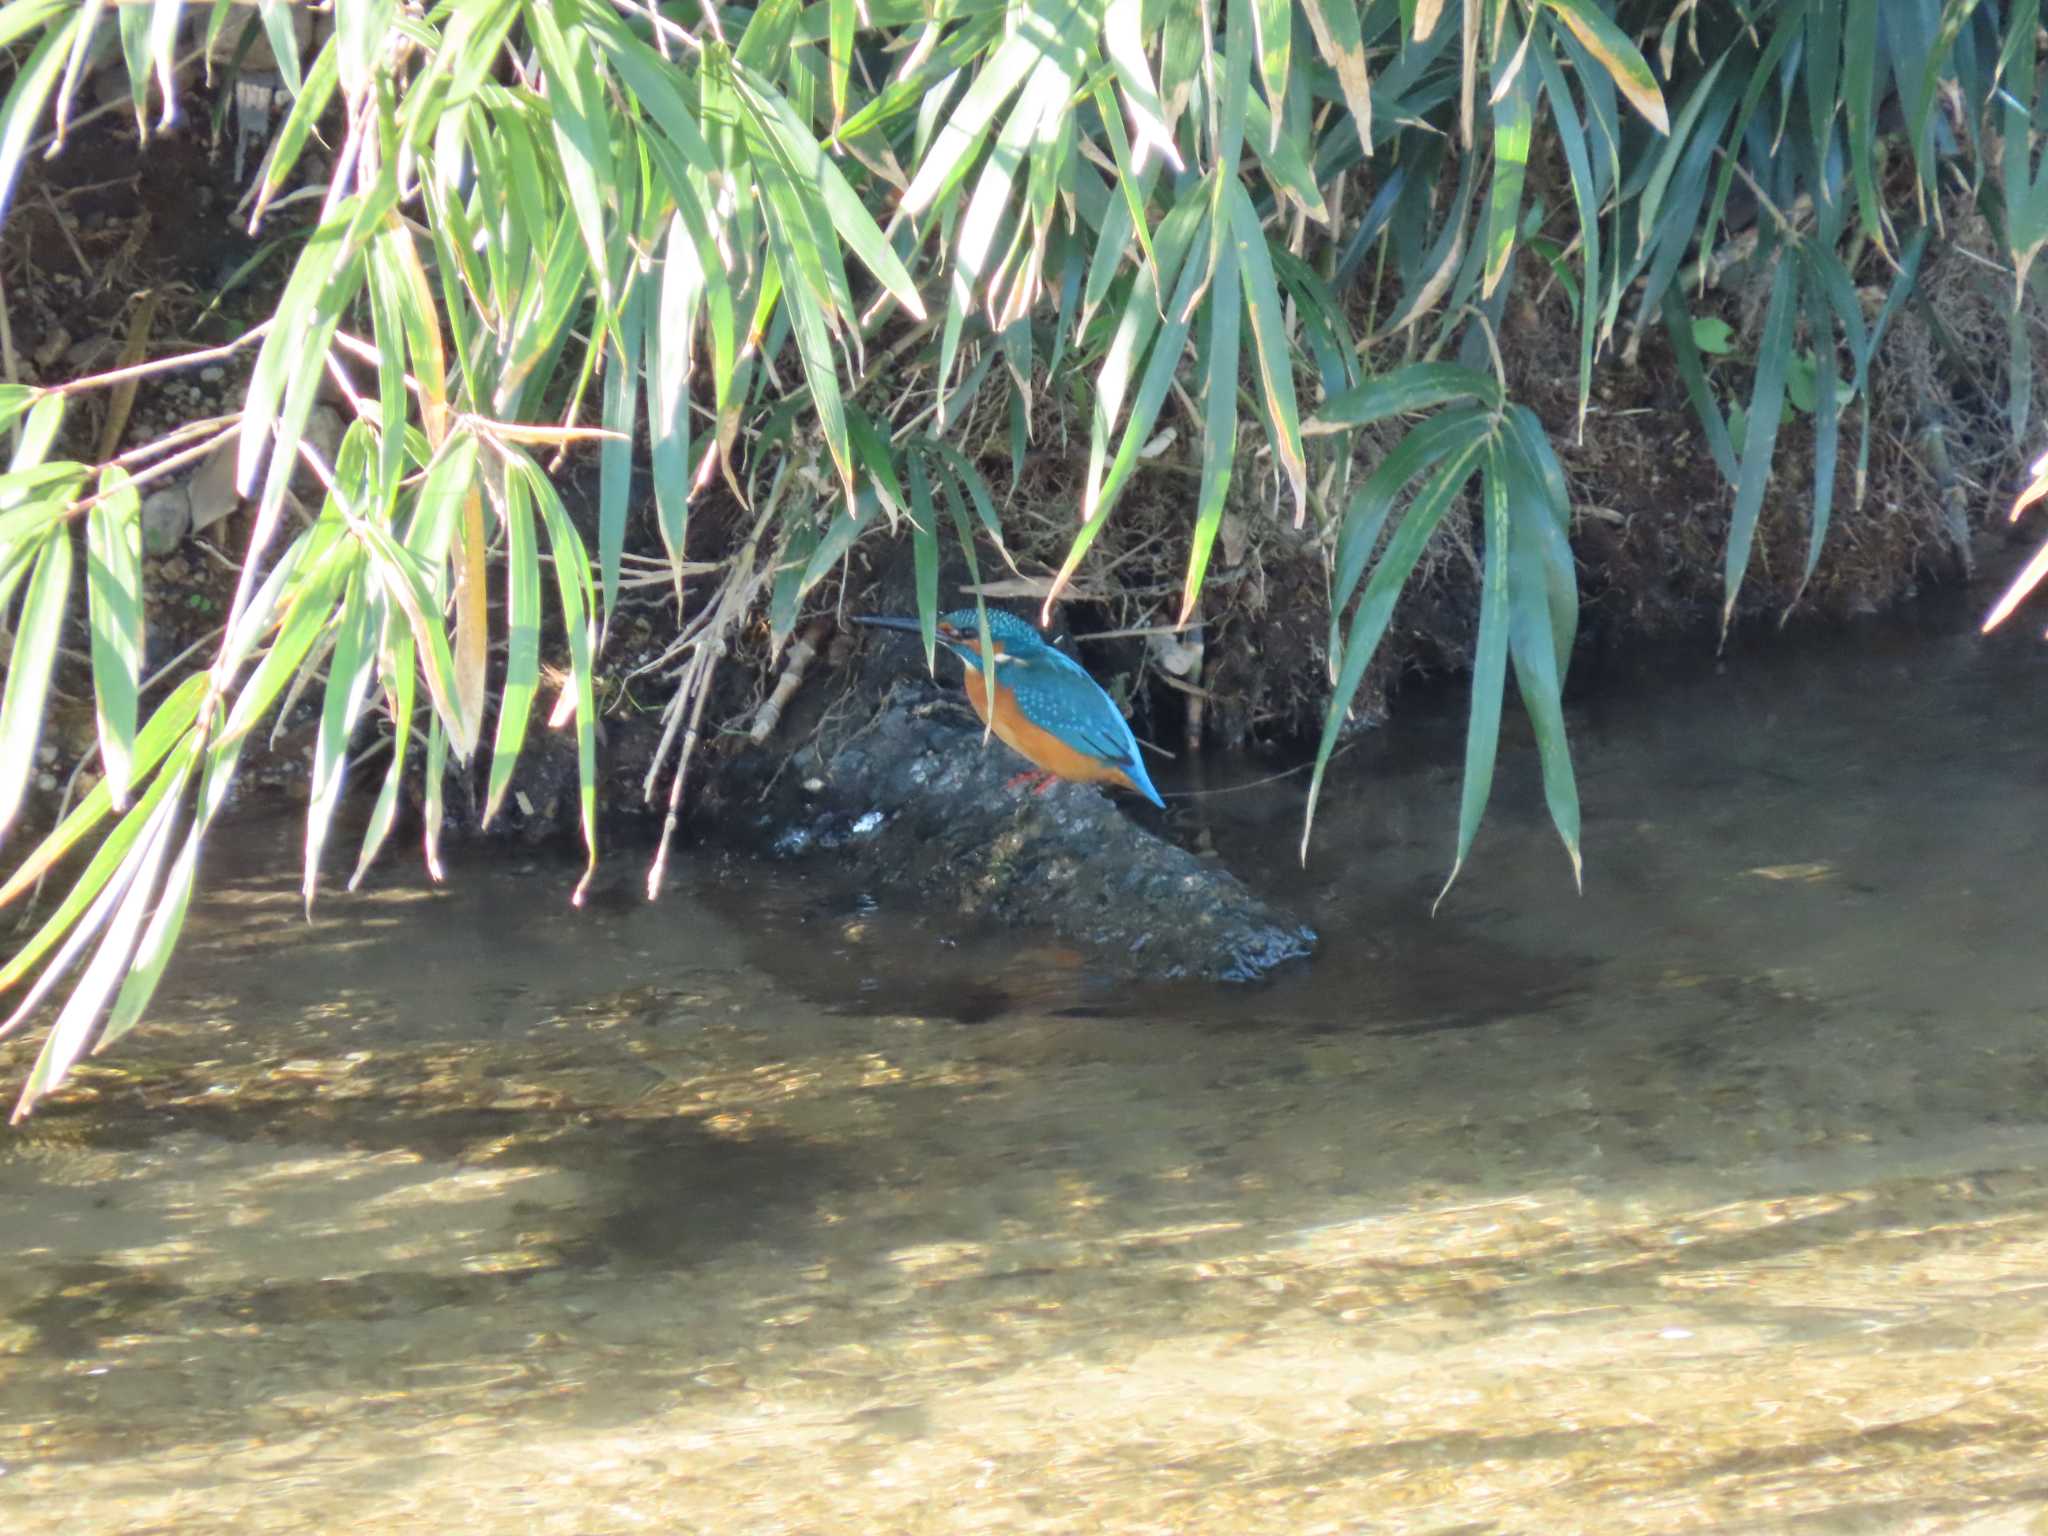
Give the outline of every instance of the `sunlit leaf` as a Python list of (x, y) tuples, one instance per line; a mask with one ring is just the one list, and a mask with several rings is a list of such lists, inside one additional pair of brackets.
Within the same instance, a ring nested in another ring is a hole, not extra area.
[(0, 838), (12, 826), (31, 777), (37, 769), (37, 748), (69, 591), (73, 559), (69, 532), (60, 527), (45, 537), (26, 587), (0, 701)]
[(111, 466), (101, 475), (100, 498), (88, 512), (88, 590), (95, 705), (102, 764), (115, 808), (124, 810), (132, 769), (143, 640), (143, 604), (139, 499), (124, 471)]

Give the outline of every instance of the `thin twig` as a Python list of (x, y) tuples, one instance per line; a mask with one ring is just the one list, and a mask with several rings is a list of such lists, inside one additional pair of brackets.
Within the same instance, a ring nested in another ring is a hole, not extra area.
[(181, 370), (230, 356), (254, 341), (262, 339), (272, 327), (274, 320), (266, 320), (228, 343), (173, 357), (116, 369), (107, 373), (87, 376), (47, 387), (46, 393), (68, 396), (82, 391), (116, 385), (128, 379)]

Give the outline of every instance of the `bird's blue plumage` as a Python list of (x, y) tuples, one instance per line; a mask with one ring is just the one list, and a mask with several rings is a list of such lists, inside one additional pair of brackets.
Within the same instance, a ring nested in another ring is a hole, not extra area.
[[(1079, 663), (1050, 643), (1024, 618), (992, 608), (986, 612), (990, 638), (1000, 653), (996, 660), (999, 682), (1013, 691), (1019, 708), (1031, 722), (1082, 752), (1122, 771), (1141, 795), (1163, 809), (1163, 801), (1149, 779), (1135, 738), (1116, 704)], [(971, 608), (940, 615), (938, 639), (967, 665), (980, 671), (983, 662), (977, 613)]]

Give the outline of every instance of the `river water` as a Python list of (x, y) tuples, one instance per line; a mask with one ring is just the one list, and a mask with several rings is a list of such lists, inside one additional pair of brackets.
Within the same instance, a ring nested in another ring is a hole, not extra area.
[(792, 869), (693, 859), (661, 905), (632, 900), (638, 862), (620, 853), (617, 894), (570, 912), (566, 868), (479, 858), (436, 891), (397, 859), (376, 890), (299, 914), (291, 823), (256, 816), (227, 838), (156, 1020), (0, 1145), (0, 1509), (9, 1532), (1324, 1532), (2048, 1532), (2048, 772), (2048, 647), (1922, 628), (1659, 666), (1574, 708), (1588, 875), (1576, 897), (1513, 716), (1495, 805), (1469, 871), (1432, 919), (1454, 818), (1460, 728), (1420, 715), (1339, 765), (1307, 870), (1294, 865), (1301, 781), (1176, 803), (1176, 824), (1320, 928), (1318, 961), (1259, 989), (1119, 989), (1052, 940), (974, 934)]

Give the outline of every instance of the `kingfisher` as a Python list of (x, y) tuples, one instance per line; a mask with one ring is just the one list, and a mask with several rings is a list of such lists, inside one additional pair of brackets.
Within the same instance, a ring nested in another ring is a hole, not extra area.
[[(970, 706), (995, 735), (1034, 766), (1012, 783), (1032, 780), (1041, 794), (1057, 779), (1117, 785), (1132, 790), (1163, 810), (1163, 801), (1149, 779), (1134, 736), (1116, 704), (1079, 663), (1046, 641), (1026, 619), (994, 608), (986, 612), (995, 676), (985, 681), (976, 610), (963, 608), (937, 617), (935, 639), (965, 664), (964, 688)], [(920, 635), (918, 619), (889, 616), (859, 616), (854, 622)]]

